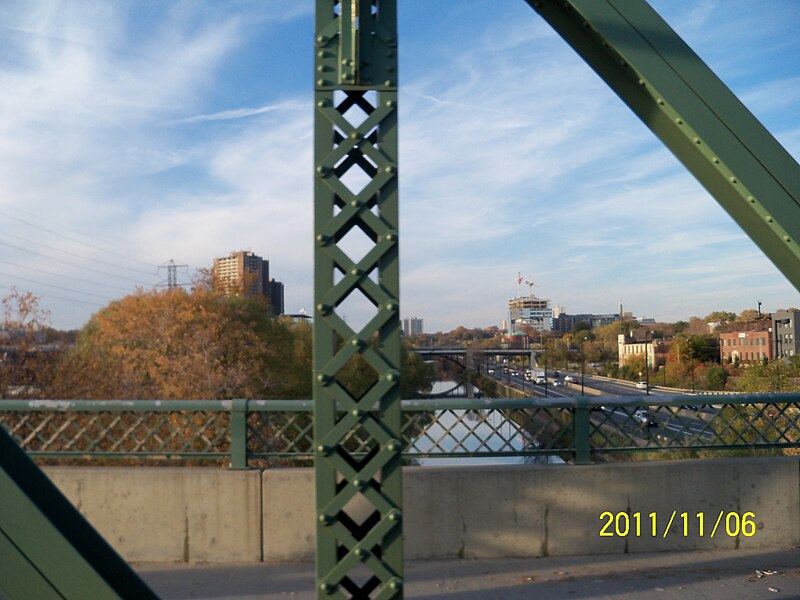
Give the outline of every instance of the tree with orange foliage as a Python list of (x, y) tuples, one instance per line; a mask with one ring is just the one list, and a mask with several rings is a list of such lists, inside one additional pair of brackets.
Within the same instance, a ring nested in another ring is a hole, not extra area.
[(81, 333), (77, 343), (60, 364), (50, 395), (66, 398), (107, 399), (190, 399), (285, 398), (310, 396), (310, 352), (304, 345), (303, 337), (310, 339), (310, 332), (295, 331), (296, 327), (286, 322), (270, 318), (266, 304), (255, 299), (223, 295), (204, 286), (196, 286), (190, 293), (182, 289), (138, 291), (110, 304), (93, 316)]

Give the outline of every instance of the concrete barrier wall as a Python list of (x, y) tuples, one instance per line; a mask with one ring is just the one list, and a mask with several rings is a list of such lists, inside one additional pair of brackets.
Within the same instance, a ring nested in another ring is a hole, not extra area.
[[(721, 548), (783, 547), (800, 544), (800, 460), (792, 457), (623, 463), (585, 466), (549, 465), (472, 467), (416, 467), (404, 469), (404, 520), (406, 557), (413, 559), (430, 558), (526, 557)], [(45, 469), (59, 487), (127, 560), (139, 561), (234, 562), (314, 560), (314, 481), (312, 469), (278, 469), (262, 471), (232, 471), (209, 468), (61, 468)], [(601, 512), (640, 514), (640, 535), (636, 535), (634, 519), (627, 537), (601, 537)], [(747, 511), (755, 513), (755, 534), (727, 536), (724, 517), (713, 539), (709, 535), (720, 512), (741, 514)], [(704, 514), (704, 536), (699, 536), (697, 512)], [(657, 537), (651, 536), (651, 513), (656, 513)], [(666, 537), (662, 536), (673, 511), (677, 513)], [(682, 513), (687, 512), (688, 534), (683, 536)]]

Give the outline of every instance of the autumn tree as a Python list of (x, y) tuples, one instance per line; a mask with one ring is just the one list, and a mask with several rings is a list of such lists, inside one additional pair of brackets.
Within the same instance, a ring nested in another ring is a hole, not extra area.
[(40, 307), (38, 297), (29, 292), (20, 292), (13, 287), (11, 292), (2, 299), (3, 316), (0, 326), (0, 397), (34, 397), (42, 394), (42, 387), (48, 383), (52, 375), (53, 366), (58, 357), (60, 345), (56, 343), (47, 344), (49, 313)]
[(226, 297), (214, 291), (198, 287), (189, 292), (179, 289), (160, 291), (139, 291), (112, 303), (94, 315), (82, 331), (76, 344), (61, 363), (51, 393), (73, 398), (144, 399), (197, 399), (258, 398), (293, 395), (292, 386), (304, 378), (294, 371), (297, 354), (304, 355), (306, 351), (286, 325), (268, 316), (265, 305), (254, 298)]

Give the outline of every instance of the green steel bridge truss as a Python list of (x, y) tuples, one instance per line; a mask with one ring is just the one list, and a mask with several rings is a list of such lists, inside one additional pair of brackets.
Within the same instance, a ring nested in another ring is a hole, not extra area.
[[(315, 93), (314, 172), (315, 232), (314, 445), (317, 491), (317, 593), (320, 598), (400, 598), (403, 593), (399, 291), (398, 239), (397, 54), (396, 0), (316, 0), (314, 84)], [(800, 166), (644, 0), (526, 0), (579, 54), (692, 173), (795, 286), (800, 290)], [(80, 582), (92, 580), (105, 590), (99, 597), (150, 597), (151, 592), (113, 558), (113, 551), (98, 540), (84, 547), (72, 537), (81, 519), (65, 499), (45, 485), (35, 464), (3, 460), (0, 493), (4, 508), (0, 529), (0, 563), (23, 565), (7, 574), (15, 581), (10, 598), (35, 594), (43, 580), (63, 598), (81, 598)], [(6, 508), (13, 499), (19, 511), (43, 515), (41, 534), (32, 537), (26, 554), (13, 541), (20, 536)], [(367, 390), (347, 388), (340, 374), (354, 362), (375, 372)], [(374, 317), (361, 328), (352, 329), (343, 317), (349, 303), (366, 303), (374, 308)], [(369, 240), (369, 251), (357, 257), (347, 254), (351, 237)], [(349, 510), (358, 497), (373, 507), (366, 519), (358, 520)], [(372, 438), (368, 453), (351, 453), (348, 439)], [(52, 568), (52, 562), (80, 565), (85, 579), (76, 579), (78, 570)], [(48, 572), (50, 578), (30, 577), (22, 575)], [(126, 596), (127, 587), (140, 595)], [(120, 568), (109, 571), (108, 560)], [(56, 554), (42, 551), (58, 547)]]

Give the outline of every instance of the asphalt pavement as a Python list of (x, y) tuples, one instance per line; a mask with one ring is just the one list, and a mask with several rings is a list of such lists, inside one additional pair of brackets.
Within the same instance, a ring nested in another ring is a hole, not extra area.
[[(800, 551), (796, 548), (762, 550), (737, 550), (572, 557), (550, 557), (534, 559), (412, 561), (405, 565), (405, 597), (423, 599), (436, 598), (473, 600), (502, 599), (562, 600), (566, 599), (621, 600), (641, 599), (678, 600), (800, 599)], [(314, 568), (312, 564), (260, 564), (232, 565), (141, 564), (134, 567), (164, 600), (194, 599), (203, 600), (314, 599)]]

